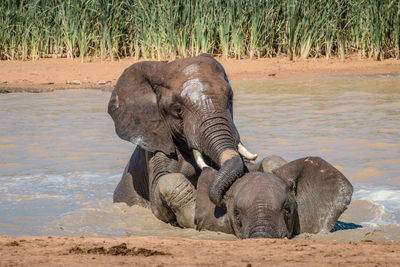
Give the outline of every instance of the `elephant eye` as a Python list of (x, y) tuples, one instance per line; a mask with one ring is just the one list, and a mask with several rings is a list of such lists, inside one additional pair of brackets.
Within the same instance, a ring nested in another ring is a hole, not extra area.
[(171, 106), (172, 112), (173, 112), (175, 116), (179, 117), (180, 116), (182, 112), (182, 108), (180, 103), (173, 103)]

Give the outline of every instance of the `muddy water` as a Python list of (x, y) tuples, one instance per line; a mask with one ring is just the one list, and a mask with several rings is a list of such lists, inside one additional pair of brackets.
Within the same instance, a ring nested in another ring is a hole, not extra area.
[[(24, 93), (0, 95), (0, 234), (15, 235), (79, 235), (102, 236), (156, 235), (219, 239), (235, 239), (229, 235), (176, 228), (156, 220), (148, 209), (112, 203), (112, 193), (135, 146), (121, 140), (115, 135), (112, 122), (105, 111), (110, 93), (94, 90), (67, 90), (37, 94)], [(340, 220), (360, 224), (363, 228), (316, 235), (302, 235), (297, 238), (329, 240), (400, 240), (400, 76), (382, 75), (358, 77), (330, 77), (306, 79), (273, 79), (231, 82), (235, 93), (234, 113), (236, 125), (247, 147), (261, 156), (277, 154), (289, 160), (310, 155), (321, 156), (345, 174), (355, 187), (353, 202)]]

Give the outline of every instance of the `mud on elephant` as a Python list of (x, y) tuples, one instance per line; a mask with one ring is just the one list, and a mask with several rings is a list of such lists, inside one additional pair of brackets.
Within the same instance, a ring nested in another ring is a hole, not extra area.
[[(176, 60), (171, 62), (142, 62), (134, 64), (125, 70), (119, 79), (109, 101), (108, 111), (114, 121), (116, 133), (121, 138), (137, 145), (135, 150), (114, 193), (114, 202), (125, 202), (129, 205), (138, 204), (150, 206), (154, 214), (163, 221), (170, 222), (183, 218), (180, 222), (183, 226), (192, 226), (192, 219), (188, 225), (183, 221), (189, 215), (193, 217), (193, 194), (201, 168), (207, 164), (218, 170), (208, 190), (209, 197), (215, 205), (224, 207), (224, 194), (237, 178), (241, 177), (246, 171), (242, 156), (249, 159), (255, 159), (256, 155), (249, 153), (240, 143), (240, 137), (233, 121), (232, 101), (233, 93), (224, 69), (217, 61), (208, 55), (204, 54), (197, 57)], [(175, 213), (168, 200), (162, 197), (162, 190), (174, 190), (172, 203), (178, 206), (185, 216)], [(187, 187), (172, 188), (171, 175), (190, 182)]]

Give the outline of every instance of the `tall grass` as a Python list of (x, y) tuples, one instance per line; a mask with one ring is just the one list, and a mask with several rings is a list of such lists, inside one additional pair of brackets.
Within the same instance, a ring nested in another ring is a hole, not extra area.
[(13, 60), (34, 60), (45, 57), (58, 57), (79, 58), (83, 61), (89, 57), (97, 57), (103, 60), (113, 60), (123, 57), (158, 59), (171, 59), (196, 55), (204, 52), (228, 58), (256, 58), (286, 55), (290, 58), (327, 57), (336, 56), (342, 58), (352, 53), (358, 53), (359, 57), (366, 57), (378, 59), (391, 57), (400, 58), (400, 0), (394, 0), (204, 0), (200, 1), (196, 0), (1, 0), (0, 5), (0, 59)]

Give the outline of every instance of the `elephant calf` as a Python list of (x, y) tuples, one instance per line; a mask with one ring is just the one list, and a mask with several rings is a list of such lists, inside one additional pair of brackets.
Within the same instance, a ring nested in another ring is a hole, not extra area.
[[(319, 157), (306, 157), (285, 164), (272, 170), (276, 166), (277, 160), (276, 156), (264, 160), (259, 168), (266, 172), (251, 172), (247, 173), (233, 184), (225, 195), (226, 210), (216, 207), (209, 199), (207, 193), (210, 184), (217, 171), (205, 167), (198, 181), (197, 188), (195, 219), (195, 223), (198, 230), (205, 229), (234, 234), (240, 238), (276, 238), (291, 237), (304, 232), (311, 233), (328, 232), (334, 227), (335, 223), (350, 202), (353, 190), (352, 186), (345, 176), (331, 165)], [(278, 164), (284, 162), (278, 158)]]

